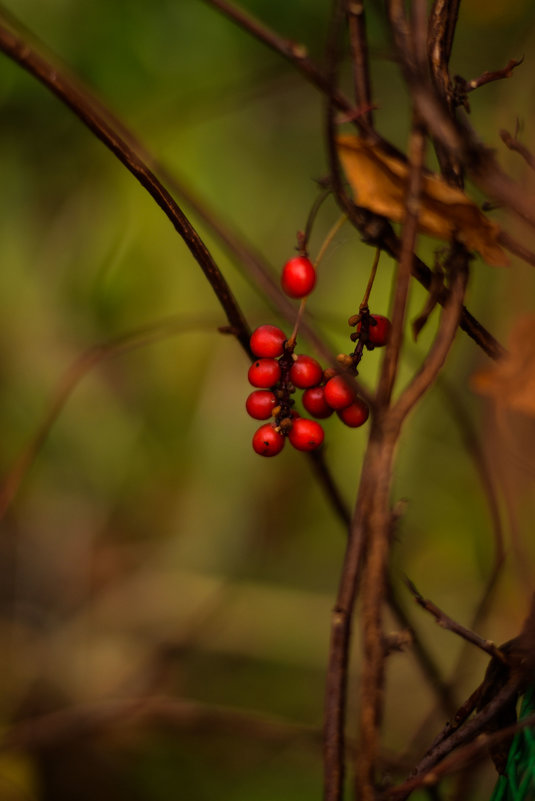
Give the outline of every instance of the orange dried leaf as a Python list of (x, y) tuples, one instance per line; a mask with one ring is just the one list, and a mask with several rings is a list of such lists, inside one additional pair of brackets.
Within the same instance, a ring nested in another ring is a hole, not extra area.
[(497, 362), (490, 368), (478, 371), (472, 376), (471, 386), (477, 393), (494, 398), (496, 402), (501, 404), (510, 409), (535, 417), (535, 315), (526, 315), (517, 322), (511, 333), (508, 344), (508, 354)]
[[(507, 256), (496, 240), (501, 230), (499, 226), (487, 218), (472, 200), (460, 190), (447, 184), (439, 176), (424, 172), (419, 213), (419, 228), (422, 232), (443, 240), (450, 241), (455, 237), (469, 249), (479, 252), (486, 262), (495, 266), (506, 266), (509, 262)], [(360, 137), (351, 135), (342, 135), (337, 138), (339, 157), (354, 194), (356, 204), (397, 222), (403, 222), (406, 212), (405, 200), (408, 182), (408, 164), (384, 151), (381, 147), (370, 143)]]

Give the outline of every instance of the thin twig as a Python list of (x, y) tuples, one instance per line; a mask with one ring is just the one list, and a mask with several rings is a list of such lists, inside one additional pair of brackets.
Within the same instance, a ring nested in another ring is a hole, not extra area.
[[(435, 0), (430, 12), (428, 34), (428, 51), (431, 76), (436, 91), (448, 108), (453, 112), (455, 105), (455, 95), (449, 70), (449, 64), (458, 17), (460, 0)], [(434, 144), (442, 174), (446, 181), (452, 185), (462, 188), (464, 183), (463, 169), (458, 159), (438, 141), (434, 139)]]
[(535, 713), (524, 718), (516, 723), (491, 734), (481, 734), (472, 742), (459, 748), (454, 753), (447, 756), (427, 771), (407, 780), (400, 786), (388, 790), (380, 796), (381, 801), (401, 801), (409, 796), (416, 789), (430, 785), (434, 785), (444, 777), (471, 765), (476, 760), (487, 756), (489, 748), (508, 740), (518, 732), (526, 728), (535, 726)]
[(445, 304), (437, 334), (421, 368), (412, 379), (395, 404), (392, 410), (392, 416), (401, 424), (409, 412), (434, 382), (449, 353), (456, 335), (468, 277), (466, 266), (466, 253), (464, 248), (454, 247), (448, 266), (453, 275), (447, 302)]
[(362, 309), (368, 306), (368, 302), (375, 279), (377, 271), (380, 258), (381, 250), (377, 247), (372, 266), (371, 272), (369, 277), (367, 286), (360, 304), (360, 308)]
[[(156, 175), (155, 168), (162, 175), (212, 228), (236, 257), (242, 260), (254, 278), (276, 306), (291, 321), (295, 314), (293, 305), (286, 299), (273, 279), (264, 261), (237, 235), (232, 232), (189, 190), (156, 161), (115, 116), (79, 81), (68, 73), (67, 69), (53, 63), (29, 44), (31, 34), (25, 30), (25, 38), (0, 24), (0, 49), (32, 74), (69, 107), (92, 132), (106, 145), (151, 194), (178, 231), (203, 270), (227, 315), (230, 325), (229, 329), (236, 337), (247, 354), (251, 355), (249, 344), (249, 327), (226, 282), (198, 234)], [(335, 354), (329, 350), (312, 326), (303, 320), (301, 330), (325, 360), (336, 365)], [(323, 486), (337, 513), (340, 509), (339, 492), (331, 493), (335, 482), (331, 476)], [(328, 476), (329, 472), (322, 453), (315, 460), (317, 476)], [(354, 380), (355, 388), (362, 397), (372, 402), (366, 387)], [(20, 25), (10, 13), (9, 18), (10, 25)], [(23, 469), (19, 474), (17, 488), (24, 473)], [(324, 464), (318, 471), (318, 460)], [(0, 22), (3, 13), (0, 9)]]
[(0, 750), (37, 750), (83, 736), (93, 735), (116, 726), (152, 723), (164, 726), (201, 732), (230, 731), (248, 738), (282, 743), (294, 740), (303, 740), (319, 745), (320, 732), (317, 728), (289, 720), (267, 717), (255, 711), (209, 705), (186, 699), (158, 695), (116, 699), (68, 708), (20, 721), (5, 733), (0, 744)]
[(500, 137), (506, 146), (511, 150), (519, 153), (531, 169), (535, 171), (535, 155), (523, 144), (519, 140), (506, 130), (502, 129), (500, 132)]
[(447, 716), (452, 716), (457, 708), (450, 683), (446, 682), (439, 671), (437, 665), (425, 644), (421, 638), (396, 594), (390, 580), (388, 587), (388, 602), (392, 612), (402, 627), (409, 631), (412, 640), (411, 648), (415, 655), (417, 662), (429, 684), (437, 696), (440, 707)]
[(53, 397), (43, 418), (0, 484), (0, 520), (2, 520), (17, 494), (21, 484), (68, 400), (84, 378), (96, 367), (104, 361), (129, 351), (150, 345), (168, 337), (200, 329), (213, 331), (217, 330), (217, 322), (211, 319), (200, 319), (196, 317), (179, 316), (159, 321), (154, 324), (125, 333), (111, 340), (92, 346), (82, 353), (69, 367), (57, 385)]
[(407, 579), (407, 585), (414, 596), (417, 603), (434, 617), (439, 626), (456, 634), (463, 639), (471, 643), (481, 650), (493, 657), (497, 658), (502, 663), (507, 664), (507, 659), (501, 650), (492, 642), (483, 638), (455, 621), (431, 601), (423, 598), (411, 581)]
[[(353, 606), (359, 578), (365, 539), (363, 520), (365, 508), (369, 505), (370, 489), (370, 473), (366, 470), (367, 456), (365, 456), (356, 506), (351, 522), (336, 602), (331, 619), (331, 634), (326, 683), (324, 725), (324, 801), (342, 801), (344, 790), (345, 768), (345, 725), (350, 641)], [(334, 0), (331, 23), (326, 50), (326, 72), (328, 83), (326, 118), (326, 138), (329, 163), (335, 194), (343, 210), (355, 221), (355, 216), (359, 214), (346, 194), (343, 186), (335, 142), (335, 125), (334, 118), (337, 74), (339, 61), (338, 42), (344, 15), (343, 0)]]
[[(218, 9), (226, 16), (237, 24), (248, 33), (284, 57), (312, 84), (325, 93), (329, 93), (328, 83), (326, 77), (316, 65), (308, 58), (306, 48), (303, 44), (298, 44), (281, 36), (266, 25), (228, 0), (204, 0), (205, 3)], [(333, 103), (341, 111), (353, 113), (355, 110), (349, 100), (336, 90), (333, 96)]]
[(369, 67), (369, 61), (364, 0), (346, 0), (346, 11), (348, 22), (349, 39), (352, 58), (354, 87), (356, 104), (357, 108), (365, 110), (360, 117), (361, 126), (368, 135), (373, 130), (373, 126), (371, 81)]
[(515, 68), (519, 66), (523, 63), (524, 59), (523, 57), (519, 59), (510, 59), (506, 66), (501, 69), (493, 71), (484, 71), (479, 77), (466, 81), (460, 77), (455, 78), (458, 82), (462, 82), (462, 91), (468, 93), (473, 91), (488, 83), (509, 78), (512, 74)]
[(153, 172), (121, 136), (95, 108), (68, 75), (47, 61), (25, 40), (4, 25), (0, 23), (0, 49), (8, 56), (36, 78), (62, 101), (120, 161), (149, 193), (167, 216), (181, 237), (206, 276), (225, 312), (229, 322), (243, 348), (249, 353), (249, 329), (244, 317), (226, 281), (204, 243), (176, 202)]
[(425, 152), (425, 137), (419, 122), (415, 119), (410, 139), (410, 166), (406, 204), (406, 214), (403, 226), (398, 271), (394, 293), (392, 316), (392, 327), (389, 341), (386, 348), (377, 392), (378, 402), (385, 406), (389, 405), (396, 376), (401, 348), (410, 280), (412, 274), (413, 258), (418, 227), (420, 198)]
[[(399, 240), (390, 225), (385, 219), (357, 207), (353, 203), (343, 190), (343, 184), (335, 155), (329, 151), (331, 175), (336, 184), (337, 194), (342, 210), (346, 212), (351, 222), (361, 233), (364, 241), (387, 252), (396, 260), (399, 256)], [(493, 359), (499, 358), (506, 352), (500, 344), (468, 310), (463, 307), (460, 327)], [(310, 68), (310, 62), (290, 55), (288, 49), (268, 27), (260, 23), (255, 29), (254, 34), (260, 41), (284, 55), (298, 71), (305, 64)], [(431, 271), (416, 255), (413, 262), (414, 276), (425, 288), (429, 288), (431, 281)], [(235, 22), (241, 11), (226, 0), (204, 0), (209, 4), (215, 5)], [(342, 103), (338, 92), (334, 89), (331, 93), (333, 105), (347, 111), (351, 119), (362, 115), (362, 110), (354, 109), (345, 98)], [(328, 74), (324, 76), (318, 71), (312, 81), (322, 92), (329, 94), (329, 87), (332, 81)], [(334, 115), (332, 122), (333, 130), (327, 141), (334, 141)], [(521, 251), (517, 254), (522, 258)]]

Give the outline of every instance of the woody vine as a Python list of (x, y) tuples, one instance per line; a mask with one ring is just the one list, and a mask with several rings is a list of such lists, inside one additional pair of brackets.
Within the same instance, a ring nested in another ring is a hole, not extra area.
[[(403, 624), (389, 573), (398, 511), (391, 492), (398, 442), (406, 420), (438, 378), (460, 329), (467, 335), (464, 346), (480, 348), (492, 361), (507, 362), (507, 351), (465, 306), (470, 265), (477, 253), (492, 270), (516, 258), (535, 266), (535, 254), (489, 217), (464, 191), (467, 178), (490, 199), (533, 228), (535, 224), (533, 197), (502, 169), (494, 152), (485, 145), (470, 125), (468, 95), (484, 84), (513, 78), (520, 60), (468, 81), (451, 75), (449, 66), (461, 0), (414, 0), (407, 6), (398, 0), (385, 0), (384, 26), (410, 98), (411, 125), (405, 154), (384, 139), (373, 123), (376, 104), (368, 50), (365, 2), (334, 0), (322, 69), (307, 57), (305, 48), (284, 38), (228, 0), (204, 1), (289, 62), (303, 78), (313, 84), (324, 97), (323, 128), (329, 171), (320, 201), (333, 197), (343, 216), (337, 227), (353, 225), (369, 248), (369, 278), (359, 306), (340, 310), (341, 325), (350, 327), (348, 353), (334, 355), (315, 332), (304, 303), (311, 291), (320, 292), (321, 258), (309, 253), (309, 235), (321, 212), (317, 203), (297, 240), (297, 256), (289, 257), (281, 276), (283, 295), (266, 266), (199, 204), (196, 211), (258, 284), (288, 324), (287, 332), (267, 321), (251, 333), (245, 316), (217, 263), (175, 198), (188, 195), (172, 176), (77, 79), (58, 69), (12, 20), (0, 15), (0, 49), (64, 102), (145, 188), (174, 226), (205, 275), (228, 319), (221, 332), (234, 336), (251, 361), (248, 376), (253, 389), (246, 404), (250, 417), (263, 422), (253, 437), (253, 449), (262, 456), (277, 456), (288, 441), (311, 460), (318, 480), (347, 529), (347, 544), (332, 614), (326, 681), (323, 739), (325, 801), (340, 801), (344, 796), (349, 761), (355, 796), (365, 801), (407, 798), (416, 789), (438, 785), (443, 777), (485, 754), (489, 743), (477, 737), (489, 733), (498, 771), (505, 771), (504, 753), (518, 729), (533, 721), (516, 722), (515, 703), (533, 681), (533, 611), (519, 635), (500, 648), (450, 618), (411, 586), (416, 601), (443, 625), (490, 656), (490, 669), (475, 694), (459, 711), (452, 710), (447, 688), (437, 688), (438, 701), (454, 715), (446, 730), (430, 735), (428, 750), (406, 776), (387, 776), (383, 765), (381, 728), (388, 654), (397, 647), (385, 631), (385, 610), (388, 605)], [(334, 411), (347, 427), (366, 430), (367, 442), (354, 507), (348, 514), (323, 451), (324, 427)], [(417, 336), (432, 315), (439, 315), (438, 330), (424, 359), (403, 388), (397, 380), (404, 343), (412, 325), (407, 315), (409, 289), (415, 279), (429, 291), (428, 302), (413, 327)], [(349, 657), (355, 626), (361, 629), (363, 646), (358, 699), (357, 744), (348, 745), (347, 728)], [(382, 256), (396, 261), (390, 310), (375, 308), (372, 285)], [(45, 433), (45, 426), (0, 491), (0, 511), (4, 516)], [(420, 232), (442, 240), (436, 262), (431, 268), (417, 256)], [(381, 361), (378, 381), (372, 392), (358, 379), (372, 350)], [(345, 97), (338, 86), (341, 62), (350, 58), (354, 98)], [(502, 139), (529, 161), (531, 154), (512, 134)], [(426, 166), (428, 151), (435, 152), (440, 172), (432, 175)], [(433, 673), (422, 646), (418, 656), (428, 677)], [(319, 359), (302, 352), (301, 342), (307, 343)], [(298, 403), (296, 390), (304, 390)]]

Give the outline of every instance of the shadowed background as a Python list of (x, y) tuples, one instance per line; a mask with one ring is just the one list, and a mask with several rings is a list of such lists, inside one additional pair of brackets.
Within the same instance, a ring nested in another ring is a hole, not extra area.
[[(2, 269), (0, 273), (0, 469), (5, 477), (44, 419), (67, 369), (87, 348), (156, 325), (162, 336), (104, 359), (82, 378), (52, 427), (2, 524), (0, 544), (0, 709), (4, 727), (37, 714), (75, 707), (79, 716), (35, 730), (0, 759), (0, 799), (203, 799), (300, 801), (320, 794), (322, 768), (316, 730), (321, 726), (329, 621), (344, 545), (344, 532), (304, 457), (288, 447), (274, 460), (257, 457), (249, 444), (256, 425), (245, 413), (247, 359), (232, 337), (217, 333), (226, 320), (197, 264), (152, 199), (65, 107), (3, 55), (0, 61), (0, 144)], [(6, 6), (29, 26), (224, 223), (241, 232), (277, 271), (291, 255), (326, 168), (322, 132), (323, 99), (285, 63), (202, 2), (19, 1)], [(459, 622), (469, 625), (492, 568), (495, 545), (489, 505), (450, 399), (472, 422), (496, 486), (494, 497), (504, 522), (506, 563), (481, 634), (499, 643), (517, 633), (526, 611), (532, 549), (533, 423), (505, 413), (496, 422), (490, 404), (469, 392), (469, 376), (489, 360), (461, 333), (443, 377), (412, 417), (400, 442), (394, 500), (406, 499), (392, 570), (394, 585), (446, 679), (463, 646), (414, 607), (402, 583), (404, 574)], [(525, 55), (513, 78), (471, 94), (472, 123), (515, 176), (528, 183), (522, 160), (504, 148), (497, 131), (522, 123), (520, 139), (533, 145), (535, 12), (529, 2), (464, 2), (451, 69), (469, 79)], [(309, 307), (317, 330), (338, 353), (349, 348), (347, 318), (358, 309), (374, 255), (346, 225), (326, 254)], [(515, 262), (508, 270), (474, 262), (468, 306), (504, 343), (515, 319), (533, 310), (533, 268)], [(434, 701), (410, 648), (392, 657), (387, 677), (386, 756), (403, 751)], [(404, 150), (408, 128), (407, 98), (379, 16), (369, 15), (373, 87), (380, 133)], [(246, 7), (321, 61), (329, 9), (321, 1), (277, 4), (257, 0)], [(334, 419), (326, 421), (325, 456), (350, 508), (354, 501), (367, 428), (351, 431)], [(205, 224), (191, 214), (252, 325), (281, 322), (238, 262), (231, 259)], [(465, 657), (454, 695), (460, 703), (480, 681), (487, 659), (472, 652)], [(372, 311), (387, 314), (393, 265), (384, 255), (370, 302)], [(405, 383), (433, 338), (435, 315), (414, 345), (409, 336), (400, 381)], [(312, 239), (313, 257), (339, 212), (329, 200), (320, 213)], [(360, 377), (371, 388), (382, 356), (377, 350), (364, 358)], [(471, 793), (474, 801), (487, 798), (495, 776), (489, 767)], [(497, 211), (492, 214), (529, 247), (534, 245), (525, 231)], [(422, 309), (426, 294), (415, 285), (411, 298), (411, 319)], [(444, 723), (441, 711), (418, 742), (421, 749)], [(422, 238), (419, 251), (431, 266), (437, 242)], [(132, 710), (130, 700), (150, 696), (164, 701)]]

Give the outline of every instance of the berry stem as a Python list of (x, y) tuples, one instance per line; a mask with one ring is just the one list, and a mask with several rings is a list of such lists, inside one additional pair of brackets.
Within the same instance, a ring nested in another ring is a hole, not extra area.
[(307, 255), (307, 249), (313, 226), (317, 215), (324, 201), (332, 192), (332, 187), (327, 187), (315, 200), (311, 208), (308, 216), (304, 233), (300, 239), (299, 244), (299, 250), (303, 255)]
[[(347, 220), (347, 215), (343, 214), (331, 228), (327, 234), (322, 244), (314, 263), (316, 270), (332, 241), (340, 229)], [(299, 326), (304, 313), (307, 297), (304, 297), (301, 301), (297, 314), (294, 328), (288, 342), (292, 348), (295, 344)], [(306, 242), (306, 233), (305, 235), (305, 244)], [(378, 249), (377, 253), (381, 253)], [(378, 261), (378, 256), (375, 257)], [(376, 264), (374, 266), (376, 271)]]
[(376, 275), (381, 252), (379, 248), (377, 248), (369, 279), (360, 307), (361, 311), (367, 308), (369, 299), (373, 285)]
[(343, 214), (330, 229), (323, 242), (314, 263), (314, 267), (317, 269), (332, 241), (342, 226), (348, 219), (347, 215)]
[(298, 310), (293, 330), (288, 340), (288, 346), (292, 348), (295, 346), (298, 331), (301, 320), (303, 316), (306, 305), (307, 297), (301, 298), (301, 301)]

